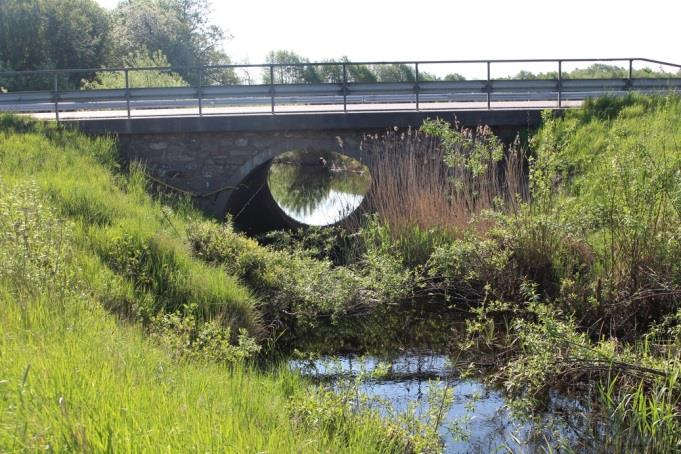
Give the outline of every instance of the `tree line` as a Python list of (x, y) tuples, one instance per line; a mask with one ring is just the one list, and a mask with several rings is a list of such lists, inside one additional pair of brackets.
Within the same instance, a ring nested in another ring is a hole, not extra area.
[[(0, 0), (0, 71), (9, 71), (136, 66), (158, 66), (189, 67), (225, 64), (230, 62), (222, 46), (226, 31), (210, 21), (211, 6), (209, 0), (123, 0), (111, 11), (104, 9), (93, 0)], [(11, 90), (51, 88), (52, 78), (38, 77), (26, 78), (4, 77), (0, 84)], [(83, 83), (93, 83), (99, 77), (96, 73), (74, 72), (58, 81), (62, 88), (77, 88)], [(182, 79), (188, 83), (196, 83), (197, 75), (190, 70), (177, 70)]]
[[(272, 72), (268, 67), (253, 75), (245, 71), (238, 74), (232, 69), (217, 69), (199, 73), (197, 66), (230, 64), (230, 60), (223, 47), (226, 31), (211, 21), (211, 0), (123, 0), (111, 11), (102, 8), (93, 0), (0, 0), (0, 71), (119, 67), (173, 67), (173, 71), (130, 72), (128, 83), (134, 87), (156, 87), (242, 83), (246, 84), (273, 83), (331, 83), (416, 82), (417, 77), (414, 65), (398, 64), (369, 65), (353, 64), (345, 57), (323, 61), (327, 63), (346, 63), (344, 75), (341, 65), (319, 65), (292, 51), (280, 50), (269, 52), (265, 63), (296, 65), (275, 67)], [(75, 71), (58, 77), (57, 83), (60, 89), (120, 88), (126, 86), (123, 72), (89, 71)], [(11, 91), (53, 89), (54, 76), (36, 75), (32, 76), (0, 76), (0, 87)], [(562, 78), (628, 78), (628, 68), (597, 63), (588, 67), (563, 73)], [(443, 76), (420, 71), (418, 81), (466, 80), (461, 74), (451, 73)], [(536, 73), (521, 71), (507, 79), (557, 79), (557, 72)], [(645, 68), (634, 70), (634, 77), (680, 77), (681, 73), (662, 72)]]
[[(287, 66), (275, 67), (273, 72), (274, 82), (279, 84), (288, 83), (340, 83), (344, 81), (360, 83), (387, 82), (417, 82), (416, 71), (414, 65), (402, 64), (352, 64), (347, 57), (325, 60), (317, 63), (336, 63), (340, 65), (320, 65), (312, 62), (308, 59), (291, 51), (279, 50), (270, 52), (266, 59), (266, 63), (280, 64), (284, 65), (291, 64), (297, 66)], [(442, 77), (426, 72), (419, 72), (418, 81), (451, 80), (466, 80), (460, 74), (452, 73)], [(262, 78), (263, 83), (270, 83), (272, 75), (269, 68), (264, 68)], [(345, 63), (345, 76), (343, 72), (342, 63)]]

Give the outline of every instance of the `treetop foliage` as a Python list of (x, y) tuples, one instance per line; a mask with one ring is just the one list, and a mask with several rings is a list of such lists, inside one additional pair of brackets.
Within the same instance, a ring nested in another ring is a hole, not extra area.
[[(266, 62), (277, 64), (272, 74), (269, 67), (264, 68), (261, 75), (253, 77), (245, 70), (239, 77), (233, 69), (217, 69), (204, 72), (202, 77), (193, 67), (230, 64), (230, 60), (221, 44), (229, 37), (223, 29), (211, 21), (211, 0), (123, 0), (111, 11), (105, 10), (93, 0), (0, 0), (0, 71), (115, 67), (126, 66), (132, 61), (165, 61), (183, 80), (183, 84), (196, 85), (200, 78), (202, 84), (266, 83), (288, 84), (309, 83), (415, 83), (417, 79), (414, 64), (352, 64), (347, 57), (325, 60), (320, 63), (346, 63), (344, 75), (342, 66), (318, 64), (290, 50), (272, 50), (266, 58)], [(629, 69), (612, 64), (596, 63), (588, 67), (563, 72), (562, 78), (627, 78)], [(56, 80), (60, 89), (72, 89), (100, 83), (119, 85), (120, 81), (94, 71), (72, 72)], [(50, 90), (54, 88), (54, 76), (0, 77), (0, 87), (9, 91), (28, 90)], [(681, 77), (681, 72), (666, 72), (660, 69), (640, 68), (633, 71), (634, 77)], [(459, 73), (441, 75), (420, 71), (418, 81), (460, 81), (466, 78)], [(535, 73), (524, 70), (506, 79), (558, 79), (557, 71)], [(165, 79), (159, 82), (149, 80), (150, 86), (169, 83), (174, 85), (180, 81)]]
[[(210, 21), (210, 0), (124, 0), (112, 11), (105, 10), (93, 0), (0, 0), (0, 70), (72, 69), (123, 66), (132, 54), (138, 60), (141, 54), (146, 54), (153, 60), (162, 54), (171, 67), (184, 67), (230, 63), (222, 48), (222, 41), (226, 38), (224, 30)], [(0, 84), (11, 90), (51, 88), (51, 80), (0, 80)], [(59, 81), (60, 86), (73, 88), (79, 85), (82, 79), (93, 80), (95, 73), (72, 73), (67, 80)], [(188, 83), (196, 82), (197, 75), (183, 69), (180, 74)]]

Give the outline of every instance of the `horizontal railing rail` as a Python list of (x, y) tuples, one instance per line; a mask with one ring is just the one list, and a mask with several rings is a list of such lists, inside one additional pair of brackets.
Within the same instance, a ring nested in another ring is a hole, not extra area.
[[(188, 66), (57, 69), (0, 72), (0, 85), (11, 88), (0, 93), (0, 111), (32, 114), (59, 120), (62, 114), (73, 118), (207, 115), (306, 112), (348, 112), (372, 110), (446, 110), (468, 109), (570, 107), (588, 98), (606, 94), (621, 95), (633, 90), (651, 93), (681, 90), (681, 65), (652, 59), (627, 58), (459, 60), (328, 62), (237, 64), (192, 67)], [(616, 63), (622, 77), (596, 78), (573, 78), (564, 66), (582, 63)], [(150, 71), (180, 74), (192, 83), (174, 87), (136, 86), (131, 81), (137, 73)], [(543, 78), (492, 77), (492, 68), (510, 64), (516, 66), (526, 64), (540, 64), (544, 66)], [(444, 80), (424, 71), (444, 70), (444, 67), (477, 65), (483, 75), (467, 80)], [(90, 76), (104, 73), (120, 73), (119, 88), (88, 88), (77, 83), (78, 75)], [(392, 80), (370, 80), (350, 74), (361, 67), (371, 67), (374, 72), (382, 66), (399, 67), (403, 72)], [(653, 64), (671, 68), (677, 72), (653, 71), (637, 77), (635, 65)], [(313, 68), (332, 69), (325, 75), (311, 76), (304, 71)], [(250, 75), (252, 69), (260, 69), (260, 74)], [(245, 72), (241, 79), (236, 72), (240, 70)]]

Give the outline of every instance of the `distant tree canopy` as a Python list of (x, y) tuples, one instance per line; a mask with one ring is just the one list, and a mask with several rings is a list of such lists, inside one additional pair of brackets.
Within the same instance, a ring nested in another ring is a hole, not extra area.
[[(115, 38), (113, 49), (112, 62), (120, 66), (131, 53), (145, 51), (150, 54), (160, 50), (171, 65), (177, 67), (191, 67), (229, 63), (229, 59), (222, 49), (222, 43), (225, 37), (224, 30), (210, 22), (211, 10), (209, 0), (134, 0), (120, 3), (112, 14), (112, 34)], [(197, 76), (195, 71), (187, 70), (178, 70), (186, 80), (195, 84)]]
[[(610, 64), (599, 63), (595, 63), (585, 68), (579, 68), (572, 70), (562, 72), (561, 77), (565, 79), (623, 79), (629, 77), (629, 69), (624, 67)], [(635, 69), (632, 72), (632, 76), (642, 78), (662, 78), (681, 77), (681, 70), (675, 73), (662, 70), (656, 70), (646, 67), (647, 68)], [(530, 80), (543, 79), (558, 79), (558, 71), (554, 71), (534, 73), (526, 70), (521, 70), (515, 75), (506, 79)]]
[[(222, 49), (225, 32), (210, 22), (210, 0), (124, 0), (111, 12), (102, 8), (93, 0), (0, 0), (0, 70), (23, 70), (89, 68), (125, 65), (133, 54), (138, 61), (144, 53), (152, 60), (157, 60), (160, 52), (166, 64), (181, 67), (228, 63), (229, 59)], [(50, 77), (31, 77), (20, 80), (16, 78), (4, 78), (0, 84), (10, 90), (35, 89), (50, 89), (53, 83)], [(82, 80), (92, 81), (95, 73), (72, 73), (67, 78), (58, 80), (61, 88), (75, 88)], [(222, 71), (211, 74), (211, 82), (228, 83), (234, 79), (232, 71)], [(198, 81), (197, 71), (181, 70), (180, 74), (187, 82), (194, 83)]]
[(267, 84), (272, 83), (272, 75), (274, 78), (274, 83), (281, 84), (310, 83), (318, 83), (322, 80), (315, 66), (311, 65), (307, 65), (309, 60), (291, 51), (283, 50), (271, 51), (266, 58), (266, 63), (281, 65), (292, 65), (290, 66), (276, 66), (272, 71), (267, 67), (263, 69), (263, 82)]
[[(368, 65), (363, 65), (349, 64), (349, 60), (345, 55), (338, 60), (332, 59), (323, 61), (327, 63), (346, 63), (345, 76), (347, 82), (352, 83), (358, 83), (377, 82), (376, 76)], [(331, 83), (342, 83), (344, 79), (342, 66), (336, 66), (326, 65), (319, 68), (321, 78), (324, 82)]]
[[(107, 12), (93, 0), (0, 0), (0, 66), (5, 70), (22, 70), (68, 68), (90, 68), (100, 66), (108, 62), (111, 50), (110, 29)], [(37, 83), (36, 79), (31, 81), (8, 80), (3, 83), (10, 89), (26, 88), (25, 84)], [(67, 81), (72, 85), (78, 83), (83, 74), (72, 74)]]
[[(269, 52), (265, 62), (284, 66), (278, 66), (273, 69), (274, 82), (278, 84), (311, 83), (341, 83), (345, 80), (350, 83), (373, 82), (392, 82), (415, 81), (414, 70), (405, 65), (371, 65), (351, 64), (348, 58), (344, 56), (338, 60), (332, 59), (323, 61), (320, 63), (330, 63), (335, 65), (310, 63), (310, 60), (291, 51), (283, 50)], [(263, 83), (271, 83), (270, 68), (263, 68)], [(344, 80), (342, 63), (346, 63)]]
[(416, 82), (415, 72), (415, 68), (412, 66), (404, 64), (388, 64), (384, 65), (372, 65), (371, 68), (379, 82)]
[[(275, 84), (312, 83), (342, 83), (344, 80), (350, 83), (393, 82), (416, 82), (415, 68), (411, 65), (403, 64), (388, 64), (374, 65), (352, 64), (346, 56), (336, 59), (325, 60), (319, 63), (334, 63), (338, 65), (316, 64), (308, 59), (294, 52), (286, 50), (278, 50), (269, 52), (265, 63), (272, 63), (283, 66), (276, 66), (273, 71)], [(262, 80), (267, 84), (271, 82), (270, 68), (264, 68)], [(424, 72), (420, 80), (437, 80), (436, 76)], [(342, 63), (346, 63), (345, 70), (345, 79), (343, 73)]]
[[(329, 59), (318, 62), (323, 64), (316, 64), (307, 58), (289, 50), (278, 50), (269, 52), (266, 62), (284, 66), (274, 67), (274, 82), (278, 84), (295, 83), (312, 83), (316, 82), (329, 83), (342, 83), (344, 79), (342, 63), (345, 63), (345, 81), (349, 83), (372, 83), (379, 82), (386, 83), (407, 82), (416, 83), (416, 77), (415, 65), (407, 64), (353, 64), (345, 55), (339, 59)], [(450, 73), (442, 77), (422, 70), (419, 74), (419, 81), (458, 81), (465, 80), (465, 77), (457, 73)], [(263, 68), (262, 81), (266, 84), (270, 84), (270, 68)], [(285, 66), (287, 63), (295, 66)]]

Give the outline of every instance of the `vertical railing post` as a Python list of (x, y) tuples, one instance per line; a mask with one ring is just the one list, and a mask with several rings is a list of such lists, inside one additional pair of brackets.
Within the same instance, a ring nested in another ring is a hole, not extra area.
[(415, 97), (416, 103), (416, 111), (419, 111), (420, 92), (420, 88), (419, 84), (420, 80), (419, 73), (419, 64), (417, 61), (415, 64), (415, 81), (416, 79), (415, 89), (416, 99)]
[(274, 94), (275, 96), (274, 79), (274, 65), (270, 64), (270, 84), (271, 106), (271, 113), (274, 114), (275, 112), (275, 99)]
[(488, 61), (486, 62), (487, 70), (487, 85), (486, 89), (487, 93), (487, 110), (491, 110), (491, 67), (490, 69), (491, 63), (492, 62)]
[(343, 80), (343, 109), (344, 113), (347, 113), (347, 93), (348, 89), (347, 74), (347, 68), (345, 63), (342, 64)]
[(558, 99), (558, 108), (562, 108), (562, 60), (558, 60), (558, 83), (557, 81), (558, 87), (558, 95), (557, 93)]
[(53, 95), (55, 110), (55, 118), (57, 123), (61, 122), (60, 121), (59, 112), (59, 98), (58, 75), (59, 75), (56, 71), (54, 74), (53, 83), (53, 91), (54, 89)]
[(628, 78), (628, 85), (630, 91), (633, 87), (633, 59), (629, 59)]
[(125, 85), (126, 106), (127, 114), (127, 118), (129, 119), (131, 118), (130, 99), (130, 91), (129, 74), (129, 70), (127, 67), (124, 71)]
[(198, 81), (198, 89), (197, 93), (198, 97), (198, 103), (199, 117), (202, 117), (202, 97), (203, 75), (203, 66), (201, 66), (200, 68), (199, 66)]

